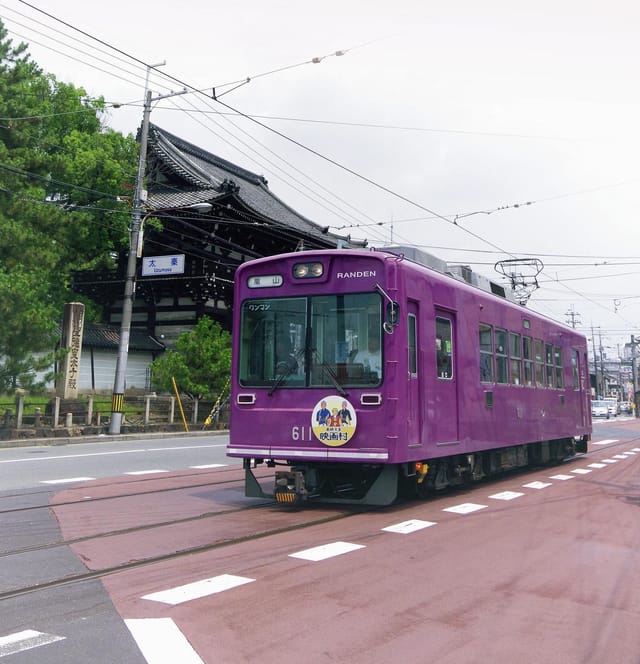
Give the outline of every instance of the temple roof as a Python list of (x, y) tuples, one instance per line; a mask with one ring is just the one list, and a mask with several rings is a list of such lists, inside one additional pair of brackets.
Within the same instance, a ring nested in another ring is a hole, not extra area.
[(365, 241), (351, 241), (350, 237), (330, 233), (329, 228), (310, 220), (298, 213), (271, 192), (264, 176), (253, 173), (151, 124), (149, 128), (147, 152), (149, 197), (146, 207), (148, 211), (182, 208), (196, 203), (209, 202), (213, 203), (231, 196), (243, 207), (261, 219), (270, 221), (274, 227), (292, 230), (298, 235), (317, 242), (320, 247), (335, 248), (339, 242), (348, 246), (365, 246)]
[[(103, 324), (85, 322), (83, 329), (83, 346), (110, 350), (119, 348), (120, 334), (120, 329), (116, 327)], [(165, 349), (164, 344), (149, 335), (143, 330), (132, 327), (130, 331), (129, 346), (129, 350), (136, 351), (146, 351), (159, 353)]]

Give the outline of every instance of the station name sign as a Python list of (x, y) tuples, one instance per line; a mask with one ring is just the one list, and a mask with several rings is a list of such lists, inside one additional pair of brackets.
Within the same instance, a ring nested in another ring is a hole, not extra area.
[(149, 256), (142, 258), (142, 276), (155, 276), (173, 274), (184, 274), (185, 254), (179, 255)]

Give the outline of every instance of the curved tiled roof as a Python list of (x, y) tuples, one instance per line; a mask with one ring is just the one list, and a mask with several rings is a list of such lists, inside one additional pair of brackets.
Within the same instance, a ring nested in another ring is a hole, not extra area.
[[(89, 323), (85, 322), (83, 329), (83, 346), (95, 348), (108, 349), (119, 349), (120, 329), (112, 326), (96, 323)], [(162, 352), (165, 348), (164, 344), (148, 334), (146, 331), (135, 328), (130, 328), (129, 349), (135, 351)]]
[(339, 241), (354, 246), (364, 246), (365, 242), (352, 242), (349, 237), (328, 233), (328, 227), (314, 222), (299, 214), (269, 190), (267, 180), (261, 175), (253, 173), (196, 146), (152, 124), (149, 128), (147, 158), (159, 161), (165, 174), (171, 174), (185, 185), (178, 188), (161, 183), (149, 182), (149, 199), (146, 208), (151, 211), (165, 208), (186, 206), (200, 202), (213, 202), (218, 198), (231, 194), (254, 213), (263, 217), (276, 225), (283, 226), (302, 234), (311, 236), (328, 247), (335, 247)]

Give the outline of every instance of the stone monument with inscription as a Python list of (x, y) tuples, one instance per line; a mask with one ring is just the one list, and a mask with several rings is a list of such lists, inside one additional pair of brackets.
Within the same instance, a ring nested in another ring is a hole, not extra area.
[(85, 307), (83, 303), (72, 302), (65, 304), (62, 331), (61, 348), (67, 350), (61, 365), (62, 376), (57, 385), (57, 396), (66, 399), (77, 399), (79, 382)]

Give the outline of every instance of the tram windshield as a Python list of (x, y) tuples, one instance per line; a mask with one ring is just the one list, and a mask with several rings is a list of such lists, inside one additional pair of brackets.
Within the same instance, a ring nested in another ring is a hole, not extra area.
[(382, 301), (378, 292), (300, 297), (266, 298), (246, 300), (242, 303), (240, 329), (239, 358), (239, 381), (242, 386), (269, 386), (272, 390), (293, 387), (331, 387), (340, 391), (343, 387), (379, 385), (382, 380)]

